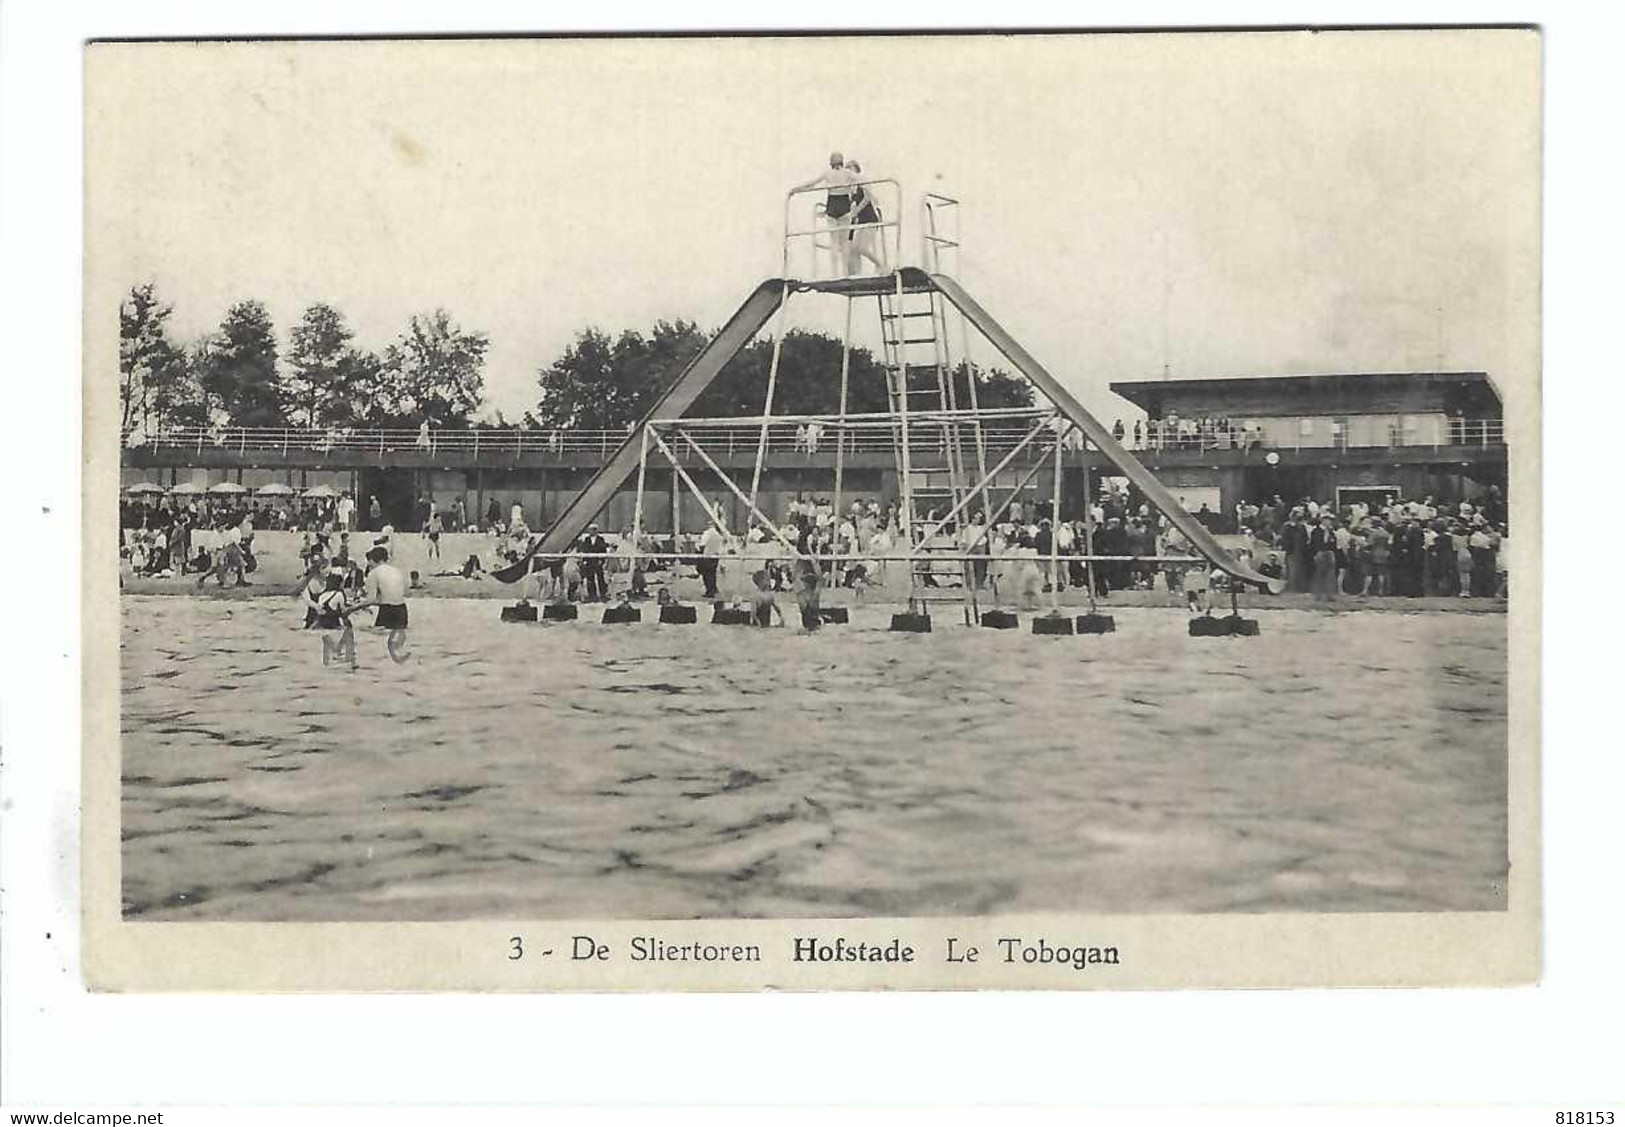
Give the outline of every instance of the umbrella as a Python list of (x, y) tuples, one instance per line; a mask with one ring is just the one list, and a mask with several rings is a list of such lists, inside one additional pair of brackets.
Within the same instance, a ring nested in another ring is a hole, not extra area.
[(195, 495), (204, 491), (194, 483), (190, 482), (183, 482), (171, 488), (169, 492), (173, 495)]
[(286, 496), (291, 495), (295, 492), (288, 484), (273, 482), (258, 488), (255, 492), (260, 496)]
[(152, 482), (142, 481), (127, 487), (126, 492), (132, 494), (160, 494), (166, 491), (162, 486)]
[(336, 490), (331, 485), (322, 484), (306, 490), (302, 495), (307, 498), (330, 498), (338, 495)]
[(219, 483), (209, 488), (207, 492), (211, 494), (223, 495), (227, 494), (234, 495), (247, 493), (248, 489), (240, 484), (228, 481)]

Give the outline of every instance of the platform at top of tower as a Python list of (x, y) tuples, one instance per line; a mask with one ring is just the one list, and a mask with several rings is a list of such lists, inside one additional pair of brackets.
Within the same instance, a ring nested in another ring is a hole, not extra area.
[(903, 267), (897, 271), (880, 275), (870, 275), (822, 280), (790, 280), (790, 284), (798, 291), (810, 291), (852, 296), (874, 296), (897, 292), (900, 274), (904, 293), (928, 292), (936, 288), (930, 276), (917, 267)]

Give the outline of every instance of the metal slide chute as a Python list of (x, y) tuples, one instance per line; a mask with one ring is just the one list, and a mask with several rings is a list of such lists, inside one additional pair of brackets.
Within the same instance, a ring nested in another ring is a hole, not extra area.
[[(625, 483), (639, 463), (644, 431), (649, 419), (677, 417), (687, 410), (733, 357), (751, 341), (786, 298), (786, 283), (778, 278), (763, 282), (653, 405), (613, 455), (563, 511), (537, 543), (530, 555), (562, 554)], [(526, 567), (515, 578), (528, 574)]]
[(1230, 554), (1198, 520), (1181, 506), (1172, 493), (1143, 465), (1040, 364), (974, 301), (953, 278), (943, 274), (932, 274), (931, 281), (965, 317), (1061, 411), (1083, 431), (1086, 438), (1188, 539), (1195, 549), (1229, 575), (1278, 595), (1285, 589), (1285, 580), (1268, 578)]

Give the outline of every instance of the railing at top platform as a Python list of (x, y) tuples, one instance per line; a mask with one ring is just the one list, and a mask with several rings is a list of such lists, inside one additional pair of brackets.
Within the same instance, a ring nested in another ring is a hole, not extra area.
[(937, 192), (925, 192), (921, 199), (921, 260), (928, 272), (956, 274), (960, 239), (959, 216), (959, 200)]
[[(828, 196), (835, 190), (825, 184), (791, 190), (786, 196), (782, 275), (807, 280), (821, 280), (856, 276), (861, 273), (884, 274), (896, 268), (901, 258), (901, 189), (895, 178), (858, 179), (845, 187), (864, 190), (867, 200), (839, 218), (829, 218), (826, 209)], [(876, 244), (885, 268), (862, 269), (863, 258), (855, 248), (861, 244), (872, 251)], [(814, 203), (804, 216), (795, 205), (803, 198), (823, 194), (826, 199)], [(872, 206), (879, 219), (859, 222), (858, 217), (864, 207)], [(812, 252), (804, 264), (795, 252), (805, 245)], [(873, 245), (858, 242), (872, 232), (876, 237)]]

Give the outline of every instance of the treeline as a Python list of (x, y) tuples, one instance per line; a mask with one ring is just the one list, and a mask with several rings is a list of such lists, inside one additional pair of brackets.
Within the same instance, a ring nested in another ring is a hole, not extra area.
[[(217, 329), (189, 342), (176, 341), (169, 329), (173, 312), (151, 282), (133, 287), (120, 307), (120, 400), (123, 431), (150, 434), (174, 426), (312, 427), (473, 427), (484, 404), (484, 363), (490, 340), (485, 333), (462, 330), (443, 308), (412, 317), (397, 339), (379, 354), (358, 346), (343, 314), (328, 303), (312, 303), (288, 333), (283, 350), (264, 304), (248, 299), (230, 306)], [(692, 321), (660, 321), (647, 333), (629, 329), (612, 336), (594, 327), (581, 331), (558, 358), (537, 373), (539, 399), (521, 423), (536, 428), (623, 429), (639, 420), (709, 340)], [(832, 413), (839, 409), (842, 342), (827, 334), (793, 331), (784, 336), (775, 391), (776, 414)], [(687, 414), (698, 416), (760, 415), (764, 404), (774, 342), (755, 340), (728, 363)], [(1033, 400), (1029, 384), (1002, 371), (959, 362), (954, 375), (959, 406), (968, 406), (972, 378), (982, 407), (1029, 406)], [(883, 365), (867, 349), (856, 348), (849, 358), (847, 410), (855, 414), (889, 409)], [(911, 387), (934, 387), (934, 376), (915, 372)]]
[(489, 342), (486, 334), (462, 330), (443, 308), (411, 317), (399, 337), (379, 354), (357, 346), (344, 315), (327, 303), (313, 303), (288, 333), (286, 351), (280, 350), (272, 320), (263, 303), (248, 299), (230, 306), (217, 329), (189, 342), (176, 341), (169, 328), (174, 306), (164, 303), (151, 282), (134, 287), (120, 305), (120, 401), (122, 430), (152, 433), (173, 426), (414, 427), (427, 420), (432, 426), (466, 427), (483, 404), (483, 365)]
[[(558, 360), (539, 373), (540, 400), (525, 421), (542, 427), (617, 429), (634, 422), (652, 408), (658, 396), (699, 352), (708, 339), (692, 322), (660, 322), (647, 334), (627, 329), (614, 338), (595, 328), (581, 332)], [(774, 397), (775, 414), (833, 413), (839, 409), (842, 342), (826, 334), (791, 330), (783, 339)], [(686, 414), (702, 418), (761, 415), (774, 348), (772, 340), (756, 339), (728, 363)], [(1034, 401), (1029, 383), (998, 369), (985, 369), (960, 362), (954, 371), (958, 406), (969, 407), (970, 380), (974, 378), (979, 407), (1028, 407)], [(855, 348), (849, 360), (847, 410), (854, 414), (889, 410), (885, 370), (868, 349)], [(935, 388), (934, 375), (914, 372), (909, 381), (917, 389)]]

